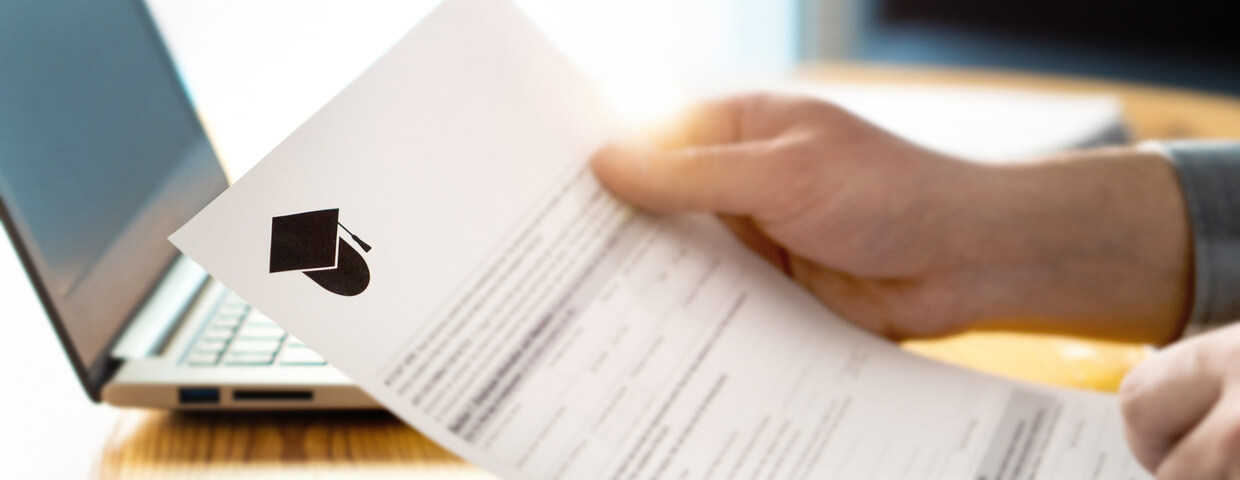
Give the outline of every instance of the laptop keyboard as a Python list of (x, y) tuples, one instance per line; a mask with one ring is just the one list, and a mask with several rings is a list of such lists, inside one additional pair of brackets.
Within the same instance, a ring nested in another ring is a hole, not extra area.
[(220, 301), (215, 310), (200, 331), (182, 360), (182, 364), (194, 367), (237, 366), (325, 366), (327, 362), (320, 356), (232, 292), (228, 292)]

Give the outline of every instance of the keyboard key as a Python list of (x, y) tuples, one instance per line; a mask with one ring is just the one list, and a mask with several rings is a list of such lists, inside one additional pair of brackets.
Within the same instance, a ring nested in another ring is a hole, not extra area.
[(212, 366), (218, 364), (219, 355), (218, 353), (204, 352), (193, 352), (186, 358), (186, 363), (192, 366)]
[(261, 339), (238, 338), (232, 342), (229, 351), (232, 352), (253, 352), (274, 353), (280, 346), (280, 340), (276, 339)]
[(253, 324), (257, 325), (261, 324), (268, 325), (277, 325), (272, 319), (261, 312), (256, 310), (252, 310), (249, 314), (246, 319), (248, 324)]
[(271, 365), (274, 355), (272, 352), (241, 352), (231, 351), (223, 356), (223, 363), (227, 365)]
[(195, 344), (194, 349), (195, 351), (206, 352), (211, 352), (218, 353), (224, 350), (227, 345), (226, 340), (214, 339), (207, 339), (205, 338), (200, 340)]
[(327, 362), (314, 351), (303, 347), (297, 348), (286, 348), (281, 352), (279, 363), (283, 365), (297, 366), (304, 365), (325, 365)]
[(257, 321), (247, 321), (242, 325), (252, 328), (260, 329), (262, 328), (277, 329), (282, 330), (284, 329), (274, 322), (263, 320)]
[(215, 314), (230, 314), (242, 316), (250, 310), (250, 307), (246, 303), (239, 301), (229, 301), (227, 300), (220, 303), (216, 310)]
[(226, 341), (230, 339), (235, 335), (235, 331), (233, 329), (219, 328), (207, 328), (202, 334), (202, 339), (212, 341)]
[(238, 327), (237, 325), (217, 324), (208, 324), (206, 328), (207, 331), (218, 331), (227, 332), (231, 335)]
[(214, 327), (223, 327), (234, 328), (241, 325), (242, 315), (215, 315), (210, 320), (210, 325)]
[(267, 326), (263, 325), (252, 325), (248, 323), (244, 325), (236, 332), (236, 338), (259, 339), (271, 339), (278, 340), (283, 338), (287, 334), (284, 330), (278, 327)]

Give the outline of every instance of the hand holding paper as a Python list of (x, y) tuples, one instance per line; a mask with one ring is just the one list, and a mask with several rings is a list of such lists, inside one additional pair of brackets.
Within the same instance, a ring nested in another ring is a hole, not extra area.
[(976, 327), (1013, 328), (1157, 343), (1176, 337), (1187, 300), (1189, 279), (1187, 218), (1177, 180), (1168, 161), (1152, 153), (1121, 148), (1056, 155), (1040, 163), (996, 165), (970, 162), (910, 144), (831, 104), (797, 96), (749, 95), (708, 102), (689, 111), (674, 128), (656, 135), (659, 149), (614, 145), (597, 154), (592, 167), (613, 193), (646, 209), (663, 212), (706, 211), (728, 215), (728, 225), (749, 245), (847, 318), (876, 333), (895, 338), (938, 336)]

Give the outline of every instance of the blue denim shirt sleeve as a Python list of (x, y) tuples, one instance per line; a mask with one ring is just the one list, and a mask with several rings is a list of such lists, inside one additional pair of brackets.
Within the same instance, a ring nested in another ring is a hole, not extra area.
[(1158, 144), (1174, 165), (1186, 202), (1192, 234), (1194, 277), (1192, 306), (1185, 333), (1194, 333), (1240, 319), (1240, 142), (1202, 141), (1177, 141)]

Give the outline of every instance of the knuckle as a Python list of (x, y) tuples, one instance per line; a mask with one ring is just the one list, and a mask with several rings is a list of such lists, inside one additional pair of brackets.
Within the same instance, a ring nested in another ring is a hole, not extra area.
[(740, 94), (728, 100), (728, 106), (734, 114), (734, 118), (751, 120), (756, 119), (780, 119), (777, 123), (789, 124), (800, 122), (822, 126), (839, 126), (842, 119), (851, 118), (852, 114), (847, 109), (833, 102), (816, 98), (791, 94), (760, 92)]
[(869, 125), (844, 106), (828, 101), (813, 101), (804, 103), (801, 107), (805, 118), (809, 119), (815, 124), (825, 129), (845, 134), (839, 137), (844, 138), (853, 135), (862, 135), (867, 133), (863, 126)]
[(1206, 377), (1214, 377), (1220, 365), (1229, 365), (1240, 356), (1240, 351), (1232, 352), (1227, 349), (1220, 349), (1216, 347), (1217, 343), (1207, 337), (1201, 337), (1179, 346), (1165, 361), (1172, 361), (1177, 362), (1182, 374)]
[(819, 152), (811, 145), (806, 142), (786, 142), (774, 147), (768, 156), (777, 160), (767, 171), (779, 174), (779, 181), (793, 186), (799, 186), (807, 184), (813, 185), (820, 165)]
[(1207, 358), (1202, 359), (1202, 363), (1209, 362), (1208, 366), (1217, 370), (1222, 367), (1240, 364), (1240, 344), (1235, 337), (1221, 336), (1213, 340), (1212, 347), (1205, 354)]
[(839, 104), (830, 101), (822, 100), (806, 101), (801, 103), (801, 107), (805, 110), (807, 114), (819, 119), (831, 121), (836, 120), (842, 117), (847, 117), (852, 116), (850, 112)]
[(732, 118), (739, 119), (753, 119), (759, 117), (759, 113), (770, 105), (778, 102), (778, 97), (772, 94), (764, 92), (757, 91), (744, 93), (725, 100), (724, 104), (724, 108), (730, 111)]
[(820, 129), (832, 129), (839, 128), (846, 123), (841, 121), (852, 115), (845, 108), (832, 102), (824, 100), (807, 98), (784, 98), (780, 103), (789, 118)]
[(771, 101), (774, 96), (770, 93), (758, 90), (760, 91), (749, 91), (738, 94), (731, 98), (733, 105), (737, 107), (750, 106)]
[(1234, 415), (1226, 419), (1217, 420), (1223, 423), (1218, 426), (1219, 430), (1219, 437), (1215, 443), (1216, 448), (1220, 448), (1222, 452), (1233, 456), (1240, 452), (1240, 416)]
[(783, 219), (795, 217), (811, 207), (821, 203), (820, 197), (824, 192), (816, 171), (818, 162), (813, 147), (802, 142), (791, 142), (780, 145), (776, 145), (764, 156), (773, 160), (768, 168), (763, 168), (759, 174), (766, 177), (764, 182), (771, 186), (767, 189), (770, 193), (764, 200), (763, 210), (769, 213), (769, 217)]
[(1141, 437), (1152, 430), (1158, 416), (1155, 412), (1150, 411), (1150, 402), (1146, 401), (1149, 388), (1150, 378), (1148, 362), (1136, 366), (1123, 380), (1118, 393), (1120, 409), (1126, 424), (1137, 436)]
[(1120, 385), (1118, 393), (1122, 408), (1127, 408), (1139, 399), (1141, 393), (1145, 386), (1148, 367), (1148, 362), (1144, 362), (1134, 367), (1123, 379)]

